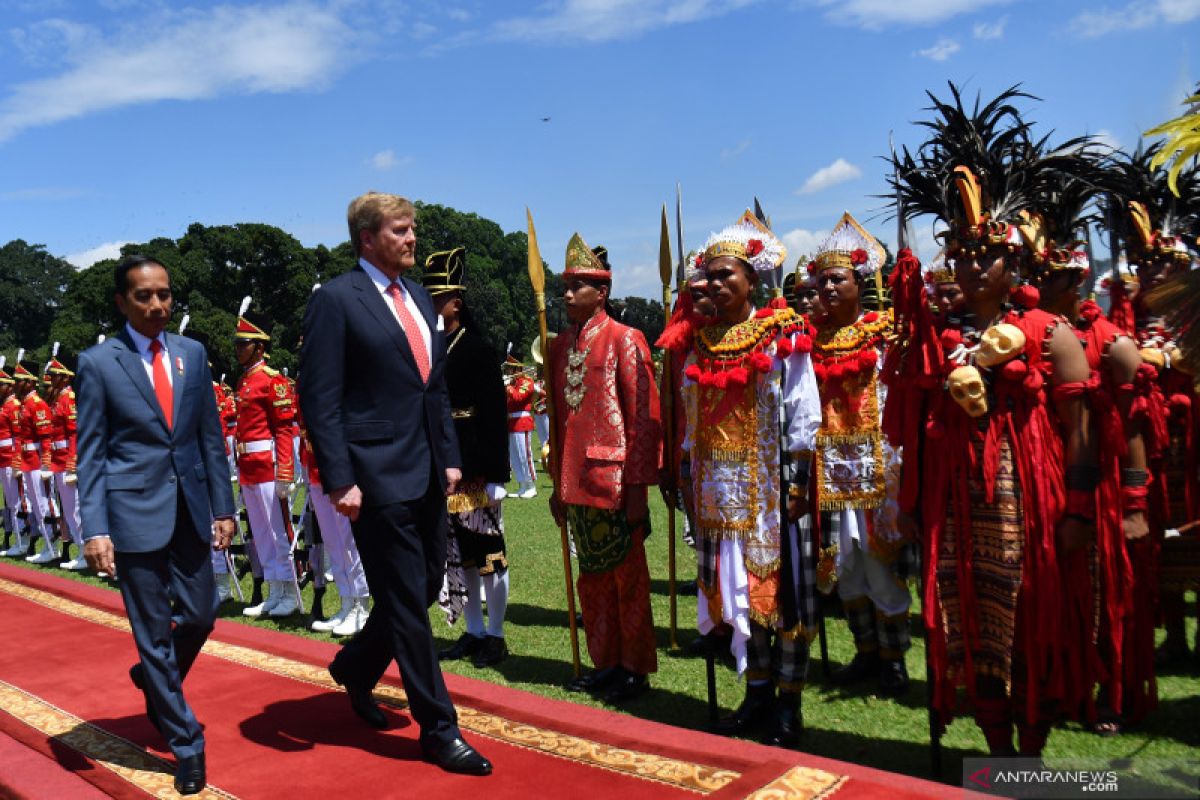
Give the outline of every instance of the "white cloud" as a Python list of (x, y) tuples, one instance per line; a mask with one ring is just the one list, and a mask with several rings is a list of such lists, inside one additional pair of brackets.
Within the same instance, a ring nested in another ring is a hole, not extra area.
[(972, 30), (974, 39), (985, 40), (995, 40), (1003, 38), (1009, 17), (1006, 15), (991, 23), (980, 22), (974, 25)]
[(1135, 0), (1119, 8), (1111, 9), (1106, 6), (1097, 10), (1083, 12), (1073, 19), (1070, 26), (1073, 33), (1086, 38), (1097, 37), (1114, 32), (1141, 29), (1154, 26), (1184, 24), (1200, 18), (1200, 0)]
[(785, 269), (799, 263), (800, 259), (810, 260), (819, 246), (829, 235), (829, 231), (812, 231), (801, 228), (796, 228), (783, 234), (781, 238), (788, 250), (788, 257)]
[(859, 178), (862, 174), (860, 169), (842, 158), (838, 158), (832, 163), (818, 170), (809, 177), (795, 194), (809, 194), (819, 192), (839, 184)]
[(131, 242), (125, 241), (119, 241), (100, 244), (93, 248), (65, 256), (65, 260), (80, 270), (87, 268), (100, 261), (107, 259), (116, 259), (120, 257), (121, 248)]
[(751, 139), (748, 137), (743, 139), (732, 147), (722, 149), (720, 156), (721, 160), (729, 160), (738, 157), (747, 150), (751, 144)]
[(808, 0), (827, 10), (826, 16), (833, 21), (873, 30), (879, 30), (895, 24), (926, 25), (941, 22), (956, 16), (973, 13), (990, 6), (1007, 4), (1012, 0), (899, 0)]
[(396, 166), (397, 161), (394, 152), (389, 149), (378, 152), (367, 161), (371, 166), (377, 170), (386, 171)]
[(931, 47), (917, 51), (916, 55), (935, 61), (940, 62), (945, 61), (960, 50), (962, 48), (957, 41), (949, 38), (941, 38)]
[(79, 36), (76, 49), (63, 55), (72, 68), (56, 76), (19, 84), (0, 103), (0, 142), (24, 130), (105, 110), (165, 100), (200, 100), (227, 94), (283, 93), (322, 88), (350, 62), (352, 30), (333, 14), (307, 0), (300, 0), (269, 8), (220, 6), (202, 10), (171, 11), (157, 16), (148, 15), (120, 33), (98, 37)]
[(655, 29), (693, 22), (724, 15), (759, 1), (754, 0), (556, 0), (545, 5), (547, 12), (538, 16), (515, 17), (498, 22), (492, 32), (494, 37), (503, 40), (556, 42), (571, 41), (600, 42), (631, 38)]

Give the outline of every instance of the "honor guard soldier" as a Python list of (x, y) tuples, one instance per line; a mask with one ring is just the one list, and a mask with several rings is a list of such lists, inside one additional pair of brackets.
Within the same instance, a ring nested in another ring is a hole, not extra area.
[(20, 413), (20, 402), (14, 394), (14, 378), (4, 370), (5, 357), (0, 355), (0, 481), (3, 487), (5, 539), (5, 549), (0, 552), (0, 556), (24, 555), (27, 548), (27, 541), (24, 535), (24, 526), (19, 524), (18, 512), (21, 506), (22, 499), (16, 476), (19, 471), (19, 449), (17, 443), (17, 431)]
[(83, 553), (82, 529), (78, 500), (76, 466), (77, 425), (76, 418), (76, 397), (70, 382), (75, 373), (61, 360), (56, 356), (50, 360), (47, 370), (51, 380), (51, 389), (54, 399), (51, 409), (52, 431), (51, 472), (68, 532), (78, 551), (74, 557), (62, 563), (60, 567), (70, 570), (84, 570), (87, 566)]
[(506, 378), (510, 464), (518, 484), (518, 497), (524, 499), (536, 496), (536, 471), (533, 459), (530, 434), (534, 427), (532, 406), (535, 387), (533, 378), (526, 374), (524, 364), (510, 354), (505, 363), (508, 374)]
[(237, 414), (236, 443), (238, 475), (253, 541), (268, 589), (266, 601), (243, 609), (245, 616), (287, 616), (300, 609), (289, 538), (291, 485), (294, 479), (293, 442), (294, 433), (292, 392), (285, 376), (266, 365), (265, 349), (270, 340), (270, 321), (260, 314), (244, 309), (238, 320), (234, 351), (243, 372), (236, 391)]
[(36, 365), (26, 362), (19, 362), (13, 372), (17, 395), (22, 404), (18, 438), (21, 443), (20, 464), (23, 485), (29, 508), (27, 520), (29, 530), (41, 534), (46, 546), (40, 553), (25, 558), (33, 563), (49, 563), (58, 559), (59, 555), (52, 531), (45, 521), (49, 510), (48, 484), (50, 478), (52, 435), (51, 411), (48, 405), (37, 393), (38, 378), (35, 372)]
[[(471, 658), (476, 667), (492, 666), (508, 656), (503, 627), (509, 590), (509, 580), (501, 502), (505, 495), (504, 484), (510, 479), (505, 444), (506, 394), (497, 355), (477, 331), (465, 300), (465, 251), (462, 247), (432, 254), (426, 262), (422, 283), (432, 296), (448, 352), (446, 376), (452, 415), (462, 460), (462, 479), (456, 492), (447, 498), (449, 529), (446, 574), (438, 600), (452, 626), (461, 614), (466, 618), (466, 631), (452, 647), (439, 652), (439, 659)], [(489, 617), (485, 630), (481, 605), (481, 588)]]

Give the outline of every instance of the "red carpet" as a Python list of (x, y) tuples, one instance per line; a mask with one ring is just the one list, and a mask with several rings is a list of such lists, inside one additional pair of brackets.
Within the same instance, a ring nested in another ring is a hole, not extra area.
[[(747, 797), (919, 797), (960, 795), (957, 789), (809, 755), (732, 740), (549, 699), (455, 675), (446, 676), (466, 736), (495, 763), (495, 775), (485, 779), (449, 775), (420, 760), (415, 726), (402, 710), (390, 712), (393, 728), (381, 734), (358, 722), (324, 668), (338, 648), (334, 645), (220, 620), (186, 683), (186, 693), (206, 731), (210, 797), (435, 797), (486, 792), (490, 799), (575, 796), (592, 798)], [(96, 789), (112, 797), (170, 796), (172, 758), (145, 716), (141, 694), (129, 683), (127, 671), (135, 656), (118, 594), (44, 573), (0, 564), (0, 595), (7, 622), (0, 634), (0, 796), (93, 797)], [(399, 706), (403, 694), (396, 677), (377, 689), (377, 698)]]

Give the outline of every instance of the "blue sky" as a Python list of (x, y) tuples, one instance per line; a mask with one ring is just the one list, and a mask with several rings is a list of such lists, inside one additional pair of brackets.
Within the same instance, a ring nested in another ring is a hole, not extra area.
[[(866, 222), (881, 205), (889, 130), (900, 143), (917, 144), (926, 88), (944, 96), (947, 79), (988, 96), (1018, 81), (1044, 101), (1029, 105), (1029, 117), (1064, 136), (1090, 132), (1130, 149), (1142, 130), (1180, 112), (1179, 103), (1200, 78), (1200, 0), (546, 0), (542, 2), (303, 0), (211, 4), (128, 0), (0, 0), (0, 242), (19, 237), (86, 266), (126, 242), (182, 235), (189, 223), (270, 222), (310, 245), (343, 241), (345, 204), (369, 188), (481, 213), (510, 230), (523, 229), (525, 206), (533, 210), (543, 256), (558, 270), (571, 232), (608, 246), (616, 271), (614, 294), (657, 296), (658, 211), (681, 182), (688, 247), (735, 219), (757, 194), (795, 257), (810, 249), (847, 209)], [(867, 226), (891, 242), (895, 226), (878, 219)], [(931, 257), (930, 231), (917, 228), (921, 256)]]

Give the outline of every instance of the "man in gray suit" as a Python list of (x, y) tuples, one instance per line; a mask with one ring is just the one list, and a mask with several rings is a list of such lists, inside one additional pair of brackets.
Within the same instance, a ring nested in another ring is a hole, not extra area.
[(119, 571), (121, 590), (141, 661), (130, 670), (131, 681), (145, 694), (147, 715), (166, 740), (178, 762), (174, 785), (181, 794), (196, 794), (205, 786), (204, 740), (199, 723), (182, 695), (181, 684), (213, 627), (218, 603), (209, 552), (227, 548), (234, 529), (234, 506), (222, 432), (204, 347), (194, 340), (164, 333), (173, 306), (169, 276), (162, 264), (142, 256), (128, 256), (114, 270), (115, 303), (128, 322), (119, 333), (79, 356), (77, 385), (78, 477), (85, 555), (91, 568), (111, 575)]

